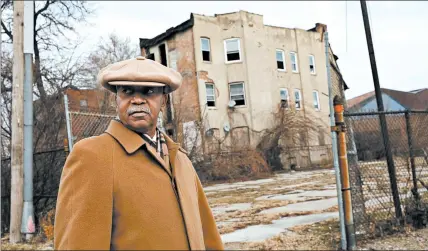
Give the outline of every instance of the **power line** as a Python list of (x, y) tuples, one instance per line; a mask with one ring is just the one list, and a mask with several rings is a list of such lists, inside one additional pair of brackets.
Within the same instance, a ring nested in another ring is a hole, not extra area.
[(348, 44), (348, 12), (347, 14), (348, 6), (348, 1), (345, 1), (345, 34), (346, 48), (346, 52), (347, 54)]

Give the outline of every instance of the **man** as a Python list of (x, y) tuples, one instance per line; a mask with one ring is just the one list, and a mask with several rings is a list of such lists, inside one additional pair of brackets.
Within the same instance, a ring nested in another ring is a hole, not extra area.
[(179, 73), (158, 63), (143, 57), (112, 64), (100, 71), (97, 82), (107, 89), (116, 93), (118, 119), (111, 121), (106, 131), (102, 135), (85, 139), (76, 143), (64, 166), (58, 196), (55, 222), (54, 249), (139, 250), (155, 249), (160, 250), (224, 250), (223, 245), (200, 181), (185, 151), (156, 128), (159, 111), (165, 107), (169, 93), (180, 87), (182, 78)]

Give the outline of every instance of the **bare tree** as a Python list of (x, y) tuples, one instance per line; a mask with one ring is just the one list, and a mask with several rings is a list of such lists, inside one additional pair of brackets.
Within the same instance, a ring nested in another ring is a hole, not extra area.
[(129, 37), (127, 38), (120, 38), (116, 33), (112, 33), (105, 37), (101, 37), (99, 40), (98, 45), (94, 51), (92, 51), (86, 59), (85, 65), (85, 69), (84, 73), (86, 77), (84, 81), (83, 85), (87, 87), (95, 87), (96, 79), (97, 75), (101, 69), (113, 63), (124, 60), (130, 59), (138, 55), (138, 48), (137, 44), (131, 42)]
[[(81, 22), (86, 22), (86, 18), (93, 12), (89, 9), (87, 1), (66, 1), (50, 0), (35, 2), (34, 23), (34, 71), (35, 93), (37, 98), (40, 98), (43, 102), (47, 99), (49, 94), (56, 92), (66, 81), (68, 85), (72, 84), (73, 77), (81, 67), (76, 66), (77, 60), (73, 63), (73, 52), (79, 43), (78, 39), (71, 39), (72, 36), (77, 34), (75, 28), (75, 24)], [(1, 8), (5, 18), (1, 20), (1, 25), (7, 38), (5, 43), (11, 43), (13, 40), (13, 32), (11, 28), (13, 23), (12, 10), (12, 1), (8, 0), (3, 2)], [(2, 86), (2, 91), (7, 91), (10, 86)], [(62, 76), (65, 81), (60, 82), (56, 81)], [(54, 52), (56, 56), (52, 56)], [(61, 55), (58, 59), (57, 55)]]
[[(55, 95), (62, 92), (68, 86), (78, 85), (81, 80), (79, 78), (84, 67), (79, 58), (74, 55), (75, 50), (81, 41), (78, 39), (72, 39), (73, 35), (77, 35), (75, 25), (80, 22), (86, 22), (86, 18), (94, 12), (90, 9), (87, 1), (68, 1), (48, 0), (48, 1), (35, 1), (34, 22), (34, 63), (33, 67), (34, 95), (40, 102), (38, 112), (43, 114), (35, 118), (35, 124), (48, 124), (52, 122), (49, 115), (53, 108), (48, 100), (56, 97)], [(5, 139), (5, 143), (10, 140), (11, 130), (10, 125), (11, 113), (12, 67), (13, 63), (11, 50), (5, 46), (6, 50), (2, 50), (2, 70), (1, 74), (2, 78), (1, 84), (2, 96), (5, 109), (1, 111), (2, 121), (1, 132)], [(13, 23), (13, 1), (7, 0), (2, 2), (1, 8), (3, 16), (1, 22), (3, 39), (2, 43), (11, 44), (13, 40), (13, 33), (12, 29)], [(10, 145), (5, 145), (6, 149), (9, 149)]]
[[(34, 106), (34, 140), (35, 154), (41, 149), (45, 150), (57, 146), (59, 132), (64, 123), (63, 112), (58, 104), (61, 100), (62, 91), (69, 86), (78, 85), (80, 81), (81, 72), (84, 67), (79, 57), (74, 54), (81, 41), (77, 36), (76, 23), (86, 22), (86, 18), (93, 13), (87, 1), (68, 1), (48, 0), (46, 1), (34, 1), (34, 38), (33, 91), (35, 99)], [(2, 142), (2, 152), (6, 157), (10, 156), (11, 123), (12, 85), (12, 72), (13, 60), (11, 48), (14, 38), (13, 29), (13, 1), (7, 0), (1, 2), (2, 20), (1, 18), (2, 36), (1, 85), (3, 108), (1, 112), (2, 120), (1, 126)], [(51, 176), (51, 167), (54, 160), (46, 156), (37, 162), (37, 158), (35, 157), (36, 166), (43, 169), (40, 173)], [(37, 186), (45, 181), (36, 180), (34, 184), (37, 192)], [(37, 172), (34, 179), (38, 179)]]

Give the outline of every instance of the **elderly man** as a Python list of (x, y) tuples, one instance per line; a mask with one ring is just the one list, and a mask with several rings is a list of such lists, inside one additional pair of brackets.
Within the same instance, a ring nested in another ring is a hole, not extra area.
[(102, 70), (98, 77), (99, 83), (107, 89), (116, 93), (118, 119), (111, 121), (106, 131), (102, 135), (85, 139), (76, 143), (64, 166), (58, 196), (55, 222), (54, 249), (139, 250), (220, 250), (224, 248), (214, 219), (199, 179), (185, 151), (177, 144), (157, 129), (157, 120), (160, 110), (165, 107), (169, 93), (177, 89), (181, 84), (181, 75), (175, 71), (149, 59), (139, 57), (110, 65)]

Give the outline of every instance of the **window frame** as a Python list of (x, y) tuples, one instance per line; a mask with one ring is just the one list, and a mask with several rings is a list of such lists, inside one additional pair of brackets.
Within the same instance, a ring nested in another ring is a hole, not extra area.
[[(201, 50), (202, 58), (202, 62), (207, 63), (208, 61), (208, 63), (212, 62), (212, 58), (211, 47), (210, 38), (206, 37), (202, 37), (200, 38)], [(208, 41), (208, 45), (209, 49), (208, 47), (209, 57), (209, 61), (204, 60), (203, 55), (204, 50), (203, 49), (202, 42), (203, 40), (207, 40)]]
[[(229, 83), (229, 101), (233, 100), (232, 99), (231, 88), (232, 85), (237, 85), (242, 84), (242, 90), (244, 98), (244, 104), (242, 105), (236, 105), (236, 107), (245, 107), (247, 105), (246, 98), (245, 89), (245, 85), (243, 81), (241, 82), (233, 82)], [(237, 95), (232, 95), (235, 96), (239, 96)]]
[[(289, 53), (290, 57), (291, 69), (293, 73), (298, 73), (299, 71), (298, 61), (297, 52), (291, 51)], [(294, 55), (295, 60), (296, 70), (293, 69), (293, 64), (292, 55)]]
[[(224, 47), (225, 63), (228, 64), (233, 63), (237, 63), (242, 62), (242, 58), (240, 38), (229, 38), (224, 40)], [(238, 44), (238, 48), (239, 60), (235, 60), (229, 61), (227, 57), (228, 53), (227, 46), (227, 41), (231, 41), (233, 40), (237, 40)]]
[[(276, 49), (275, 52), (275, 58), (277, 66), (277, 70), (282, 72), (286, 72), (286, 62), (285, 51), (281, 49)], [(284, 67), (283, 69), (279, 68), (278, 67), (278, 61), (276, 57), (278, 52), (281, 52), (283, 63), (283, 67)]]
[[(283, 109), (288, 109), (286, 110), (290, 109), (290, 100), (289, 93), (287, 88), (280, 88), (280, 108)], [(283, 100), (281, 96), (281, 91), (282, 91), (284, 90), (286, 91), (286, 95), (287, 107), (282, 107), (282, 102)]]
[[(215, 87), (213, 83), (205, 83), (206, 92), (205, 93), (206, 103), (208, 108), (216, 108), (217, 103), (216, 102)], [(212, 86), (214, 94), (211, 96), (214, 98), (214, 106), (209, 106), (208, 103), (208, 96), (210, 96), (212, 95), (208, 95), (207, 90), (208, 90), (207, 86), (209, 85)]]
[[(301, 90), (299, 89), (295, 89), (293, 90), (294, 98), (294, 108), (297, 110), (301, 110), (302, 108), (302, 97)], [(297, 102), (296, 96), (296, 92), (300, 93), (299, 94), (299, 100), (298, 100), (300, 103), (299, 108), (296, 107), (296, 100)]]
[[(313, 54), (309, 54), (309, 70), (312, 75), (316, 75), (316, 69), (315, 56)], [(311, 60), (310, 60), (312, 57), (313, 67), (313, 71), (312, 73), (310, 67), (311, 65)]]
[(315, 101), (314, 93), (316, 93), (317, 101), (316, 99), (318, 106), (318, 108), (316, 108), (314, 102), (313, 105), (313, 106), (316, 111), (320, 111), (321, 110), (320, 103), (319, 92), (317, 90), (313, 90), (312, 92), (312, 96), (313, 102)]

